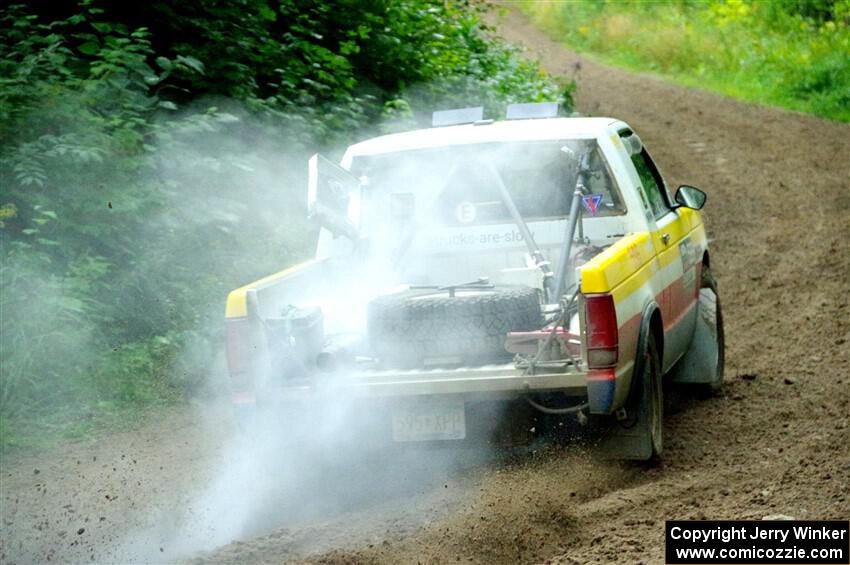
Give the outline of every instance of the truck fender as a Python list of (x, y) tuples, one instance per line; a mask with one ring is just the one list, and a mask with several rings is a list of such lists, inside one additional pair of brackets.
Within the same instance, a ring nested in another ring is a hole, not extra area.
[[(653, 318), (660, 327), (660, 308), (654, 300), (650, 300), (644, 307), (641, 316), (640, 329), (638, 335), (634, 362), (630, 371), (625, 371), (619, 378), (594, 380), (588, 379), (588, 398), (590, 413), (602, 415), (611, 414), (628, 405), (632, 397), (636, 393), (632, 386), (633, 376), (643, 369), (644, 358), (641, 353), (645, 347), (647, 336), (653, 329)], [(656, 338), (656, 343), (660, 355), (663, 347), (663, 335), (659, 334)]]
[[(663, 359), (663, 326), (661, 326), (660, 308), (654, 300), (647, 303), (643, 310), (635, 357), (634, 364), (627, 383), (622, 383), (628, 392), (622, 396), (617, 397), (623, 399), (617, 408), (629, 405), (629, 401), (639, 392), (634, 385), (635, 382), (634, 375), (642, 373), (646, 359), (643, 353), (646, 347), (646, 342), (650, 333), (656, 331), (656, 345), (659, 357)], [(657, 327), (652, 326), (657, 323)]]
[[(694, 334), (688, 349), (670, 372), (671, 382), (701, 385), (697, 389), (706, 389), (701, 392), (710, 394), (718, 390), (723, 380), (724, 349), (723, 322), (716, 282), (709, 272), (703, 271), (701, 278), (700, 296), (697, 307), (697, 317)], [(704, 261), (703, 269), (707, 269), (707, 261)]]

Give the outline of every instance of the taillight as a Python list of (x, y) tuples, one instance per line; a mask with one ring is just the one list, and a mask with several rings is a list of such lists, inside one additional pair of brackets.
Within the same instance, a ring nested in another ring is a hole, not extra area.
[(249, 372), (249, 368), (251, 360), (250, 355), (250, 324), (248, 318), (228, 318), (225, 323), (226, 353), (229, 372), (231, 377), (237, 380), (244, 379)]
[(618, 329), (616, 313), (613, 297), (607, 294), (585, 296), (585, 315), (587, 346), (587, 359), (589, 368), (597, 368), (612, 367), (616, 365), (618, 360)]

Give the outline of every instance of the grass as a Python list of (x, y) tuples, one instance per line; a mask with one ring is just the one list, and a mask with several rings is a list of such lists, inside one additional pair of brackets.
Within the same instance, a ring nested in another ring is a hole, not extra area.
[[(181, 363), (173, 361), (173, 350), (159, 343), (163, 338), (130, 344), (117, 348), (84, 369), (75, 366), (56, 374), (42, 374), (30, 384), (25, 397), (17, 397), (15, 402), (8, 402), (0, 412), (0, 454), (23, 450), (47, 448), (66, 441), (97, 437), (101, 434), (134, 428), (152, 410), (185, 402), (189, 389), (181, 380)], [(3, 376), (5, 386), (12, 386), (15, 380), (27, 377), (7, 370)]]
[(181, 400), (171, 399), (145, 405), (130, 402), (120, 403), (103, 403), (83, 409), (74, 409), (67, 407), (48, 414), (10, 416), (0, 415), (0, 454), (5, 455), (13, 452), (46, 449), (70, 440), (78, 440), (97, 437), (104, 433), (110, 433), (132, 429), (140, 424), (153, 409), (175, 405)]
[(810, 113), (833, 120), (850, 123), (850, 0), (837, 0), (832, 7), (812, 16), (790, 1), (707, 0), (703, 2), (680, 0), (644, 2), (574, 0), (565, 2), (531, 2), (520, 4), (522, 8), (540, 28), (573, 49), (595, 56), (607, 63), (643, 72), (653, 72), (688, 86), (707, 89), (745, 100)]

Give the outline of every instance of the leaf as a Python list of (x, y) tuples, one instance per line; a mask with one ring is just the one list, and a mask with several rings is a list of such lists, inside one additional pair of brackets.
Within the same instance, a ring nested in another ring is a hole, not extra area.
[(274, 22), (277, 18), (276, 13), (272, 10), (266, 5), (262, 4), (259, 8), (259, 13), (261, 17), (268, 21)]
[(53, 211), (45, 210), (41, 210), (40, 213), (41, 215), (46, 216), (50, 218), (55, 220), (58, 219), (56, 213)]
[(103, 34), (108, 34), (113, 30), (112, 25), (108, 23), (96, 23), (92, 22), (91, 24), (94, 29)]
[(13, 218), (17, 217), (17, 213), (18, 211), (16, 205), (9, 203), (11, 204), (6, 204), (0, 207), (0, 218), (5, 219)]
[(25, 175), (23, 176), (19, 176), (18, 179), (21, 184), (27, 186), (35, 185), (42, 186), (44, 185), (44, 180), (37, 176), (33, 176)]
[(178, 109), (177, 105), (175, 103), (165, 100), (167, 101), (160, 101), (157, 105), (157, 107), (165, 109), (174, 111)]
[(169, 71), (174, 67), (171, 60), (163, 56), (160, 56), (155, 59), (156, 64), (165, 71)]
[(99, 52), (100, 48), (99, 43), (89, 41), (89, 42), (84, 43), (77, 48), (82, 53), (86, 55), (94, 56)]
[(22, 230), (23, 235), (33, 235), (39, 232), (39, 229), (27, 228)]
[(204, 66), (202, 62), (194, 57), (178, 55), (176, 59), (177, 62), (186, 66), (200, 74), (205, 74), (204, 70)]
[(215, 114), (216, 121), (222, 123), (231, 123), (238, 122), (241, 120), (237, 116), (227, 113), (220, 112)]
[(63, 296), (56, 299), (57, 304), (63, 309), (68, 310), (75, 312), (82, 313), (83, 311), (83, 303), (78, 299), (71, 297)]

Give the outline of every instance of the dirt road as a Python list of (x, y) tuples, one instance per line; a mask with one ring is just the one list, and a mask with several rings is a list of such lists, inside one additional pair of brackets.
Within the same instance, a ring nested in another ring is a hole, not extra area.
[(551, 42), (519, 15), (511, 12), (499, 24), (500, 33), (510, 40), (524, 43), (554, 75), (579, 73), (578, 107), (583, 112), (624, 118), (638, 130), (671, 184), (691, 183), (709, 192), (707, 214), (712, 250), (712, 268), (719, 281), (726, 316), (727, 382), (722, 396), (673, 408), (666, 415), (664, 464), (655, 468), (598, 462), (579, 448), (544, 448), (508, 458), (478, 453), (413, 455), (401, 467), (375, 458), (350, 463), (339, 454), (288, 454), (250, 462), (234, 438), (229, 413), (219, 405), (203, 406), (186, 413), (165, 413), (138, 431), (3, 461), (0, 562), (57, 561), (169, 561), (189, 558), (210, 562), (405, 563), (467, 562), (482, 563), (662, 563), (664, 519), (757, 518), (779, 513), (800, 518), (850, 519), (850, 126), (743, 103), (595, 64)]

